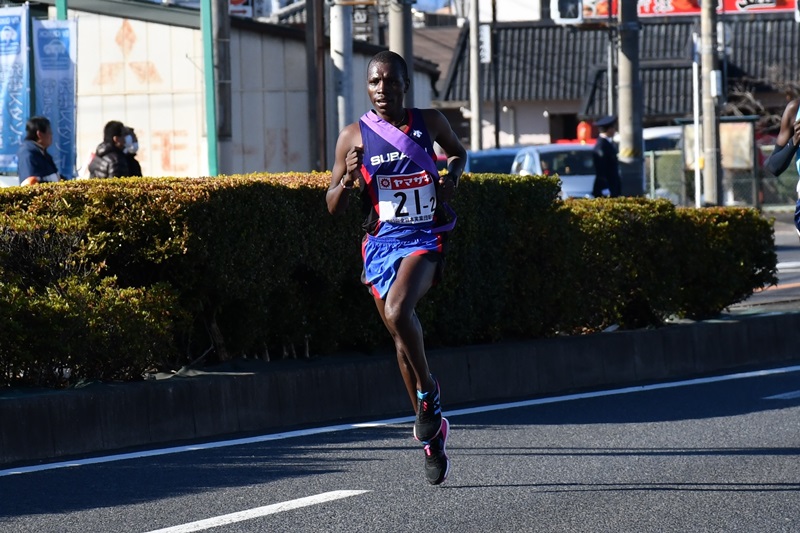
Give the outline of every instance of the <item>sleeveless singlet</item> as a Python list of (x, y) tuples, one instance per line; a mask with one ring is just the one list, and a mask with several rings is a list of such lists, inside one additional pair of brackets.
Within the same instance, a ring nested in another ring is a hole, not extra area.
[[(360, 126), (364, 149), (364, 159), (362, 168), (365, 208), (367, 215), (364, 226), (366, 232), (374, 236), (386, 236), (403, 237), (421, 230), (428, 230), (435, 225), (437, 202), (437, 184), (427, 172), (398, 149), (362, 122)], [(405, 133), (425, 150), (435, 162), (435, 154), (432, 142), (419, 109), (407, 109), (408, 121)]]
[[(422, 167), (364, 123), (365, 118), (360, 123), (364, 153), (362, 172), (362, 198), (367, 215), (364, 225), (366, 234), (362, 243), (362, 257), (364, 266), (362, 281), (376, 298), (385, 298), (397, 277), (399, 266), (404, 257), (423, 254), (439, 254), (443, 253), (444, 235), (437, 221), (436, 211), (438, 206), (437, 183)], [(434, 159), (435, 155), (432, 142), (423, 120), (421, 112), (417, 109), (407, 109), (408, 124), (404, 132)]]

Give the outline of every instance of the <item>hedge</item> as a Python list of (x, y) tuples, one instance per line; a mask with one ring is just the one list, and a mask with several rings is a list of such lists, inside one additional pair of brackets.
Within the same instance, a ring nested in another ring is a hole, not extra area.
[[(277, 358), (353, 351), (372, 353), (392, 344), (360, 279), (361, 214), (357, 190), (345, 216), (329, 216), (323, 200), (330, 173), (290, 173), (199, 178), (84, 180), (0, 190), (0, 324), (0, 365), (4, 385), (69, 386), (86, 380), (140, 380), (144, 372), (243, 357)], [(667, 202), (633, 198), (560, 201), (558, 178), (493, 175), (466, 175), (452, 204), (460, 219), (450, 237), (444, 279), (423, 301), (418, 310), (430, 347), (591, 332), (616, 324), (624, 328), (658, 326), (671, 317), (709, 317), (766, 285), (777, 283), (772, 224), (750, 208), (677, 209)]]

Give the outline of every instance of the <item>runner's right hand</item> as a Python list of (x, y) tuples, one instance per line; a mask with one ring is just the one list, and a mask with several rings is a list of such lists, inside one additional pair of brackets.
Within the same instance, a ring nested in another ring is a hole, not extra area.
[(364, 149), (363, 145), (356, 145), (351, 148), (348, 152), (346, 158), (346, 166), (347, 174), (350, 175), (354, 172), (359, 170), (363, 163), (363, 159)]

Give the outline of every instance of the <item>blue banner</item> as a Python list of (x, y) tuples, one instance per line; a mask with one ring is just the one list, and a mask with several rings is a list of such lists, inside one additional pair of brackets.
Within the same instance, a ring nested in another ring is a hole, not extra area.
[(2, 106), (0, 113), (0, 172), (15, 173), (17, 169), (17, 152), (21, 140), (25, 134), (25, 125), (30, 113), (30, 97), (28, 51), (28, 8), (26, 4), (20, 7), (0, 8), (0, 99)]
[(53, 143), (48, 150), (55, 162), (61, 174), (68, 178), (76, 177), (76, 89), (77, 25), (75, 20), (48, 20), (34, 19), (33, 24), (33, 53), (35, 89), (35, 114), (47, 117), (51, 122), (53, 134)]

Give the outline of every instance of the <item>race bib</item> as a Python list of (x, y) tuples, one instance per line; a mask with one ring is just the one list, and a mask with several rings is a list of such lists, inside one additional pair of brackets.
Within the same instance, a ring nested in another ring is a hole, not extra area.
[(423, 171), (415, 174), (390, 176), (382, 175), (377, 177), (379, 200), (379, 214), (380, 220), (400, 224), (418, 224), (432, 221), (436, 205), (436, 191), (434, 181), (427, 172)]

